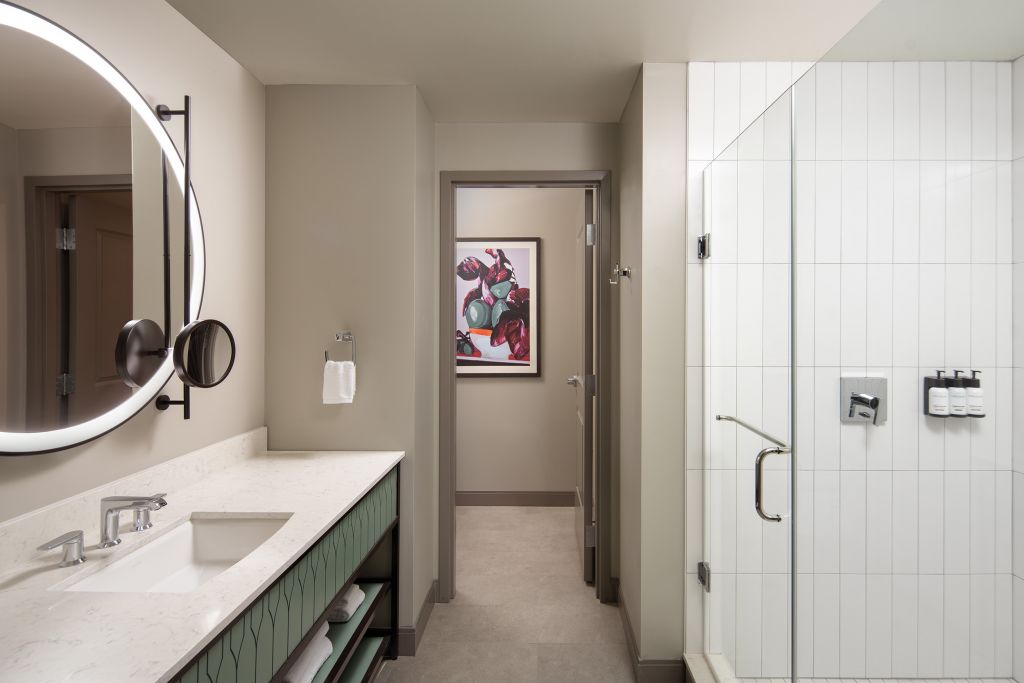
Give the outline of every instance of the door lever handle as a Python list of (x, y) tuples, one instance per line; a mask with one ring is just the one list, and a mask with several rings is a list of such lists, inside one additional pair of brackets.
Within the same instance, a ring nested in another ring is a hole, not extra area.
[(566, 383), (571, 386), (578, 386), (580, 383), (580, 377), (575, 375), (574, 375), (567, 378)]
[(764, 520), (770, 522), (780, 522), (783, 518), (779, 515), (771, 515), (766, 513), (763, 508), (763, 468), (764, 460), (768, 455), (789, 453), (790, 449), (785, 447), (773, 446), (761, 450), (756, 457), (755, 464), (755, 508), (758, 515)]

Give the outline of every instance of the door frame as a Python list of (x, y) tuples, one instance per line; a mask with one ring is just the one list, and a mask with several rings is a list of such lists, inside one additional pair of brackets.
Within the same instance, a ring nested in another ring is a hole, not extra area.
[(455, 258), (455, 194), (458, 187), (507, 188), (525, 187), (552, 188), (592, 188), (598, 193), (597, 226), (597, 285), (595, 294), (597, 302), (596, 366), (598, 379), (596, 418), (598, 423), (595, 447), (595, 467), (598, 482), (594, 492), (598, 509), (595, 593), (602, 602), (608, 603), (617, 601), (612, 569), (612, 429), (611, 420), (613, 391), (612, 291), (608, 279), (600, 275), (611, 271), (613, 238), (618, 226), (612, 211), (611, 171), (441, 171), (440, 176), (439, 297), (439, 386), (438, 553), (438, 581), (437, 602), (448, 602), (455, 596), (456, 534), (455, 512), (456, 474), (456, 375), (454, 326), (443, 322), (455, 319), (455, 280), (448, 276)]

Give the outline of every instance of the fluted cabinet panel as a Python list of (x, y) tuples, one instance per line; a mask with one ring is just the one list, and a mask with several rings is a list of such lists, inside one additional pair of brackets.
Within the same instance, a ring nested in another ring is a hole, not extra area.
[(174, 683), (268, 683), (374, 547), (397, 516), (397, 469), (393, 469), (326, 534), (295, 563), (176, 679)]

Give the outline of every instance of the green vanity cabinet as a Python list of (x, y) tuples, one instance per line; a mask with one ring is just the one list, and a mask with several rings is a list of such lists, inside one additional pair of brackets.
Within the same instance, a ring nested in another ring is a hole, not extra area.
[[(322, 623), (327, 608), (350, 584), (361, 564), (390, 533), (392, 541), (391, 603), (396, 604), (397, 590), (393, 589), (397, 579), (398, 469), (397, 465), (297, 561), (177, 676), (172, 683), (269, 683), (279, 677), (279, 671), (293, 653), (297, 651), (304, 638)], [(396, 628), (393, 608), (391, 630)]]

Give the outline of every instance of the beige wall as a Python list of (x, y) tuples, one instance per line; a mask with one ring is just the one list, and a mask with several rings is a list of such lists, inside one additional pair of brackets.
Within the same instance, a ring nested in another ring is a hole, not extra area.
[(435, 194), (434, 177), (435, 173), (434, 120), (421, 95), (416, 92), (416, 131), (414, 248), (416, 363), (415, 412), (415, 450), (423, 464), (415, 469), (416, 485), (415, 518), (410, 520), (414, 533), (415, 570), (413, 578), (412, 607), (417, 610), (437, 575), (437, 511), (438, 489), (436, 477), (438, 450), (438, 388), (439, 366), (438, 275), (439, 244), (434, 228)]
[(619, 189), (620, 262), (634, 268), (635, 277), (621, 280), (618, 290), (620, 323), (618, 337), (620, 353), (619, 368), (618, 482), (619, 504), (618, 510), (620, 527), (619, 588), (620, 598), (628, 607), (637, 642), (642, 643), (641, 565), (640, 543), (641, 539), (640, 488), (641, 461), (640, 438), (641, 386), (641, 303), (642, 271), (641, 252), (642, 224), (644, 80), (639, 74), (620, 121), (621, 135)]
[(646, 64), (627, 106), (623, 122), (622, 262), (635, 268), (632, 280), (620, 289), (622, 363), (621, 464), (622, 584), (643, 659), (679, 659), (683, 651), (684, 391), (686, 366), (681, 356), (685, 329), (685, 199), (686, 165), (686, 66), (682, 64)]
[(437, 169), (445, 171), (474, 170), (614, 170), (617, 164), (618, 154), (617, 124), (589, 123), (438, 123), (435, 127)]
[(646, 284), (641, 295), (643, 312), (641, 361), (642, 389), (641, 437), (643, 462), (640, 473), (642, 496), (641, 529), (644, 639), (641, 654), (656, 659), (681, 657), (683, 645), (684, 538), (682, 533), (684, 516), (685, 366), (682, 343), (685, 338), (685, 304), (686, 70), (686, 64), (645, 64), (644, 71), (643, 235), (641, 260)]
[[(64, 25), (100, 51), (135, 84), (151, 104), (180, 102), (185, 93), (194, 96), (193, 142), (194, 184), (204, 221), (209, 266), (202, 314), (226, 321), (238, 339), (238, 355), (231, 378), (214, 390), (193, 392), (193, 418), (186, 423), (177, 409), (160, 414), (152, 405), (113, 433), (72, 450), (34, 456), (0, 459), (0, 519), (5, 519), (264, 424), (264, 363), (264, 86), (162, 0), (95, 0), (85, 5), (54, 0), (26, 0), (22, 4)], [(168, 124), (177, 142), (181, 143), (181, 123)], [(174, 380), (167, 386), (173, 397), (180, 394), (180, 384)], [(41, 174), (41, 165), (23, 169), (26, 174)]]
[[(271, 449), (403, 449), (401, 506), (403, 511), (402, 546), (407, 561), (402, 563), (401, 623), (411, 625), (434, 576), (433, 547), (423, 540), (433, 538), (433, 472), (436, 357), (433, 236), (432, 147), (432, 121), (414, 86), (275, 86), (267, 89), (267, 251), (267, 420)], [(333, 339), (338, 330), (352, 330), (358, 343), (358, 387), (354, 404), (323, 406), (321, 396), (324, 349), (335, 359), (346, 358), (350, 350)]]
[(576, 394), (564, 378), (582, 372), (578, 365), (579, 336), (575, 249), (578, 229), (582, 225), (585, 194), (582, 188), (460, 188), (456, 195), (457, 237), (539, 237), (541, 241), (539, 262), (540, 287), (533, 291), (539, 298), (541, 377), (461, 377), (456, 382), (457, 418), (456, 435), (458, 491), (574, 491), (577, 436)]

